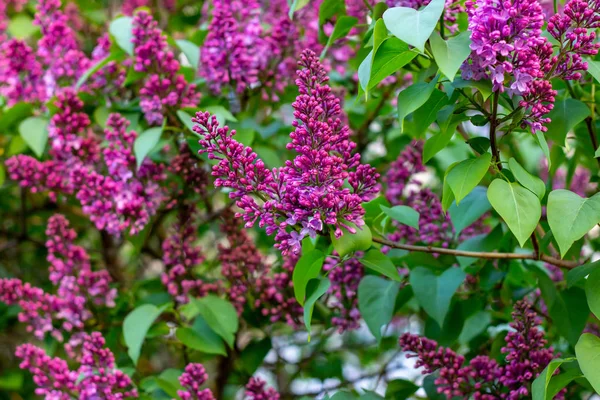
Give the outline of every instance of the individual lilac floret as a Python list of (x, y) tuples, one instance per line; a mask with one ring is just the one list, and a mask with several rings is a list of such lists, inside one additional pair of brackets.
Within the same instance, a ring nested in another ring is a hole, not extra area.
[(214, 400), (214, 397), (210, 389), (199, 389), (207, 381), (208, 377), (205, 369), (202, 364), (196, 363), (190, 363), (185, 368), (184, 372), (179, 379), (180, 383), (184, 390), (178, 390), (177, 393), (182, 400)]
[[(233, 139), (235, 131), (219, 127), (215, 118), (206, 113), (199, 112), (193, 120), (197, 124), (193, 129), (202, 136), (200, 144), (211, 159), (219, 160), (212, 170), (216, 185), (233, 189), (230, 196), (242, 210), (239, 214), (250, 228), (257, 220), (270, 236), (275, 233), (276, 246), (284, 253), (299, 254), (300, 242), (304, 237), (333, 232), (338, 239), (345, 230), (353, 233), (364, 225), (362, 202), (372, 199), (379, 189), (376, 181), (379, 176), (373, 167), (360, 164), (360, 154), (352, 154), (356, 145), (349, 140), (351, 130), (340, 120), (341, 105), (327, 84), (328, 78), (316, 55), (311, 50), (304, 50), (296, 82), (300, 93), (293, 104), (296, 130), (290, 134), (292, 141), (286, 147), (298, 154), (295, 159), (286, 161), (285, 166), (279, 169), (269, 170), (252, 150)], [(350, 188), (343, 186), (347, 180)]]

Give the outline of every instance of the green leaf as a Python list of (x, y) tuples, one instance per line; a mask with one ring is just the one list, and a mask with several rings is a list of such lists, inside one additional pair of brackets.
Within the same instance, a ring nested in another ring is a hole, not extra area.
[(514, 158), (510, 158), (508, 163), (510, 170), (517, 181), (524, 187), (532, 191), (541, 201), (545, 194), (545, 183), (539, 178), (532, 175), (519, 164)]
[(191, 328), (194, 332), (202, 341), (203, 350), (199, 348), (197, 350), (207, 353), (214, 354), (226, 354), (225, 344), (219, 335), (213, 330), (210, 327), (206, 321), (202, 316), (198, 315), (195, 318)]
[(600, 192), (589, 198), (583, 198), (575, 193), (563, 189), (552, 191), (548, 197), (547, 215), (549, 224), (560, 249), (561, 257), (565, 255), (571, 247), (574, 242), (582, 237), (592, 229), (596, 224), (600, 223)]
[(441, 16), (444, 9), (444, 0), (434, 0), (421, 10), (416, 10), (406, 7), (396, 7), (386, 10), (383, 15), (384, 22), (392, 34), (407, 43), (415, 47), (422, 52), (424, 52), (425, 43), (434, 30)]
[(551, 160), (550, 151), (548, 145), (543, 132), (539, 131), (536, 131), (535, 138), (538, 143), (548, 162), (548, 168), (551, 168), (552, 162), (551, 164)]
[(338, 16), (345, 15), (346, 13), (345, 0), (324, 0), (321, 4), (319, 8), (319, 26), (322, 30), (323, 24), (333, 17)]
[(554, 375), (556, 371), (563, 363), (568, 362), (572, 362), (576, 358), (572, 358), (564, 359), (559, 358), (551, 361), (534, 381), (532, 385), (532, 400), (553, 400), (555, 393), (550, 393), (548, 390), (550, 382)]
[(448, 176), (451, 171), (459, 164), (459, 162), (455, 162), (448, 167), (445, 172), (443, 182), (442, 194), (442, 198), (441, 202), (443, 211), (446, 213), (453, 202), (454, 198), (454, 193), (453, 193), (448, 180)]
[(452, 82), (457, 72), (462, 64), (467, 58), (471, 52), (470, 46), (471, 42), (470, 37), (470, 32), (466, 31), (456, 36), (452, 37), (447, 40), (442, 39), (437, 32), (433, 33), (430, 38), (431, 49), (435, 60), (441, 72)]
[(81, 88), (81, 87), (87, 80), (91, 76), (102, 68), (110, 62), (119, 58), (119, 54), (116, 52), (111, 52), (110, 54), (98, 61), (88, 69), (86, 71), (78, 80), (75, 87), (77, 89)]
[(346, 16), (340, 16), (337, 20), (332, 33), (328, 40), (326, 45), (323, 49), (320, 56), (322, 60), (327, 52), (330, 47), (336, 40), (346, 36), (350, 31), (354, 27), (358, 21), (358, 19), (354, 17)]
[(226, 355), (224, 344), (220, 337), (215, 334), (215, 335), (218, 340), (216, 347), (214, 343), (210, 343), (197, 332), (190, 328), (181, 327), (176, 330), (176, 337), (186, 346), (191, 349), (210, 354), (215, 354)]
[(463, 229), (471, 225), (487, 212), (491, 209), (491, 205), (487, 198), (487, 188), (480, 186), (476, 186), (462, 201), (459, 207), (454, 201), (448, 211), (457, 236), (461, 233)]
[(383, 41), (377, 49), (373, 58), (367, 87), (369, 91), (384, 79), (398, 71), (418, 55), (410, 49), (407, 44), (394, 37), (390, 37)]
[(6, 177), (6, 173), (5, 169), (4, 164), (0, 163), (0, 187), (2, 187), (5, 181)]
[(311, 279), (317, 278), (322, 267), (325, 257), (324, 253), (319, 250), (312, 250), (301, 256), (294, 268), (293, 275), (293, 284), (295, 297), (300, 305), (304, 305), (304, 303), (306, 292), (306, 286)]
[(590, 115), (590, 110), (586, 104), (578, 100), (568, 97), (555, 102), (554, 108), (546, 116), (552, 120), (547, 126), (548, 128), (546, 135), (555, 141), (559, 145), (564, 146), (566, 137), (568, 132)]
[(381, 327), (389, 323), (393, 314), (395, 302), (400, 286), (399, 282), (390, 281), (377, 276), (369, 275), (362, 278), (358, 288), (358, 303), (359, 309), (370, 331), (374, 335), (378, 342), (381, 341), (382, 336), (381, 331)]
[(272, 347), (271, 339), (267, 337), (263, 339), (250, 342), (241, 353), (240, 356), (242, 367), (249, 375), (253, 375), (260, 366), (262, 365), (265, 358)]
[(140, 354), (143, 342), (149, 329), (154, 322), (169, 305), (165, 305), (159, 308), (150, 304), (145, 304), (136, 308), (127, 315), (123, 322), (123, 332), (126, 346), (128, 347), (128, 354), (135, 366), (137, 364)]
[(456, 204), (460, 206), (460, 201), (464, 198), (476, 187), (486, 174), (490, 165), (491, 159), (491, 153), (485, 153), (478, 157), (465, 160), (457, 164), (448, 172), (447, 181), (453, 193), (456, 200)]
[(400, 123), (400, 133), (403, 132), (404, 121), (407, 116), (418, 109), (427, 102), (433, 92), (437, 83), (437, 77), (428, 83), (424, 82), (416, 83), (403, 90), (398, 94), (397, 105), (398, 118)]
[(192, 121), (192, 116), (186, 112), (182, 110), (178, 110), (176, 113), (179, 119), (190, 131), (190, 132), (194, 132), (193, 129), (194, 125), (195, 125)]
[(458, 89), (469, 88), (474, 88), (478, 90), (482, 96), (484, 101), (488, 99), (492, 93), (492, 85), (490, 80), (465, 80), (460, 77), (456, 77), (451, 84), (454, 88)]
[(208, 106), (204, 107), (204, 111), (209, 113), (217, 117), (217, 121), (222, 128), (226, 121), (237, 122), (236, 117), (228, 110), (224, 107), (219, 105), (215, 105), (213, 106)]
[(585, 291), (588, 304), (590, 309), (594, 315), (598, 318), (600, 315), (600, 270), (596, 269), (591, 272), (586, 280), (585, 285)]
[(485, 311), (479, 311), (466, 319), (458, 340), (462, 345), (467, 345), (470, 341), (476, 337), (486, 329), (490, 324), (492, 319), (490, 313)]
[(600, 374), (597, 372), (600, 371), (600, 338), (588, 333), (584, 333), (580, 338), (575, 347), (576, 356), (580, 367), (585, 377), (589, 382), (597, 393), (600, 393)]
[(385, 399), (396, 400), (406, 400), (420, 388), (412, 382), (408, 380), (400, 379), (395, 379), (387, 383), (387, 388), (385, 394)]
[[(435, 88), (430, 97), (420, 108), (413, 112), (411, 131), (411, 136), (418, 138), (423, 138), (427, 132), (431, 130), (431, 125), (438, 118), (438, 113), (443, 107), (447, 106), (450, 101), (447, 94)], [(456, 124), (451, 127), (447, 127), (447, 131), (451, 129), (453, 134), (459, 122), (457, 118)], [(450, 117), (454, 117), (452, 113)], [(449, 106), (453, 107), (454, 105)]]
[(369, 83), (372, 75), (373, 55), (386, 38), (388, 34), (383, 19), (379, 18), (376, 22), (373, 31), (373, 45), (372, 49), (359, 65), (358, 72), (360, 87), (365, 93), (368, 98), (369, 87)]
[(330, 235), (333, 246), (338, 255), (342, 257), (356, 251), (363, 251), (369, 249), (372, 243), (372, 235), (368, 226), (365, 225), (360, 228), (356, 228), (356, 233), (351, 233), (344, 228), (341, 228), (343, 232), (342, 236), (339, 238), (334, 237), (334, 231), (332, 230)]
[(38, 158), (42, 156), (48, 140), (48, 129), (47, 131), (48, 119), (37, 117), (30, 117), (20, 123), (18, 129), (21, 136), (27, 145), (31, 148)]
[(128, 55), (133, 56), (134, 52), (133, 35), (133, 17), (120, 17), (114, 20), (110, 23), (109, 30), (110, 34), (115, 38), (116, 44), (128, 54)]
[(38, 26), (34, 25), (33, 21), (30, 17), (25, 14), (17, 14), (12, 18), (8, 24), (7, 29), (11, 36), (17, 39), (26, 39), (30, 37), (34, 34), (39, 31)]
[(17, 103), (0, 115), (0, 132), (4, 133), (15, 124), (31, 114), (33, 108), (32, 104), (21, 102)]
[(418, 302), (429, 315), (442, 327), (449, 309), (451, 300), (455, 292), (465, 279), (466, 275), (461, 269), (452, 267), (447, 269), (439, 276), (427, 268), (418, 267), (410, 272), (409, 281), (413, 288), (414, 294)]
[(191, 299), (195, 307), (211, 329), (224, 339), (227, 344), (232, 348), (235, 340), (235, 334), (239, 327), (238, 315), (233, 305), (229, 302), (214, 295), (208, 295), (200, 298)]
[(593, 271), (600, 267), (600, 260), (594, 262), (585, 264), (577, 267), (571, 270), (567, 274), (567, 287), (569, 288), (573, 286), (590, 274)]
[(136, 139), (134, 143), (134, 152), (138, 169), (141, 166), (145, 158), (155, 147), (159, 142), (162, 132), (162, 127), (155, 127), (146, 130), (139, 135)]
[(307, 288), (307, 298), (306, 302), (304, 306), (304, 319), (305, 325), (309, 334), (308, 339), (310, 342), (311, 323), (314, 306), (318, 299), (325, 294), (328, 290), (331, 284), (328, 278), (318, 278), (310, 281)]
[(596, 81), (600, 83), (600, 63), (599, 61), (595, 61), (591, 59), (587, 59), (584, 61), (588, 64), (588, 68), (587, 70), (593, 77)]
[(519, 242), (520, 246), (523, 247), (535, 229), (541, 217), (541, 205), (538, 197), (530, 191), (524, 188), (517, 183), (509, 183), (501, 179), (495, 179), (490, 185), (488, 189), (487, 196), (492, 206), (504, 220)]
[(410, 207), (402, 205), (389, 208), (382, 205), (380, 207), (383, 212), (390, 217), (395, 220), (403, 224), (411, 227), (418, 230), (419, 228), (419, 212)]
[(200, 57), (200, 48), (195, 44), (187, 40), (176, 40), (176, 43), (187, 59), (194, 70), (197, 71), (199, 67)]
[(378, 249), (370, 249), (359, 261), (365, 266), (375, 271), (380, 273), (385, 276), (396, 281), (401, 281), (397, 269), (394, 265), (391, 260)]

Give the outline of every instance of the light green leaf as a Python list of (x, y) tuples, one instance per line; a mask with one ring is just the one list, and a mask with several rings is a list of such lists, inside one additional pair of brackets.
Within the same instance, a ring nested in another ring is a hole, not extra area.
[(358, 303), (359, 309), (369, 329), (379, 342), (382, 336), (381, 331), (382, 326), (387, 325), (390, 321), (393, 314), (396, 297), (398, 293), (400, 285), (398, 282), (390, 281), (377, 276), (369, 275), (362, 278), (358, 288)]
[(346, 16), (340, 16), (337, 20), (333, 31), (328, 39), (326, 46), (323, 49), (320, 56), (322, 60), (327, 52), (330, 47), (336, 40), (346, 36), (350, 31), (354, 27), (358, 21), (358, 19), (354, 17)]
[(447, 181), (453, 193), (456, 200), (456, 204), (460, 206), (460, 201), (464, 198), (476, 187), (486, 174), (490, 165), (491, 159), (491, 153), (485, 153), (478, 157), (465, 160), (457, 164), (448, 172)]
[(535, 137), (548, 163), (548, 168), (551, 168), (552, 162), (551, 164), (551, 160), (550, 151), (548, 145), (543, 132), (539, 131), (536, 131)]
[(459, 89), (468, 88), (474, 88), (478, 90), (482, 96), (484, 100), (487, 100), (492, 93), (492, 85), (490, 80), (465, 80), (460, 77), (456, 77), (452, 83), (451, 82), (452, 87)]
[(372, 75), (373, 55), (381, 44), (387, 37), (388, 33), (382, 18), (379, 18), (376, 22), (373, 31), (373, 48), (360, 64), (357, 72), (358, 74), (359, 81), (362, 91), (364, 91), (366, 96), (368, 97), (369, 87), (369, 83)]
[(422, 82), (416, 83), (403, 90), (398, 94), (397, 105), (398, 118), (400, 123), (400, 133), (402, 133), (405, 118), (426, 103), (433, 92), (437, 83), (437, 75), (430, 83)]
[(548, 222), (555, 238), (559, 246), (560, 252), (563, 257), (568, 251), (574, 242), (582, 237), (592, 229), (596, 224), (600, 223), (600, 192), (589, 198), (583, 198), (576, 194), (567, 190), (554, 190), (549, 194), (547, 210)]
[(318, 299), (325, 294), (328, 290), (331, 284), (328, 278), (318, 278), (310, 281), (307, 288), (307, 298), (306, 302), (304, 306), (304, 319), (305, 325), (309, 334), (308, 339), (310, 342), (311, 332), (311, 323), (314, 306)]
[(545, 185), (543, 181), (539, 178), (532, 175), (519, 164), (514, 158), (510, 158), (508, 163), (510, 170), (515, 178), (521, 185), (530, 190), (537, 195), (540, 200), (542, 200), (545, 194)]
[(571, 270), (567, 274), (567, 287), (569, 288), (576, 284), (587, 276), (593, 271), (600, 268), (600, 260), (594, 262), (585, 264), (577, 267)]
[(125, 55), (119, 50), (119, 52), (115, 52), (111, 52), (110, 54), (98, 61), (88, 69), (86, 71), (78, 80), (75, 87), (78, 90), (87, 80), (91, 76), (102, 68), (108, 63), (117, 59), (120, 57), (119, 53), (120, 52), (121, 55)]
[(585, 289), (587, 301), (591, 311), (598, 318), (600, 315), (600, 270), (596, 269), (591, 272), (586, 280), (585, 285)]
[(37, 117), (30, 117), (21, 122), (18, 129), (21, 136), (30, 148), (31, 148), (38, 158), (42, 156), (48, 140), (48, 129), (47, 131), (48, 119)]
[(418, 230), (419, 228), (419, 212), (410, 207), (402, 205), (389, 208), (385, 206), (381, 205), (380, 207), (383, 212), (390, 217), (395, 220), (403, 224), (414, 228)]
[(33, 20), (25, 14), (20, 13), (16, 15), (12, 18), (8, 24), (7, 29), (11, 36), (17, 39), (26, 39), (30, 37), (34, 34), (39, 31), (39, 27), (33, 24)]
[(576, 356), (580, 367), (585, 377), (589, 382), (597, 393), (600, 393), (600, 374), (597, 372), (600, 371), (600, 338), (588, 333), (583, 333), (575, 347)]
[(116, 44), (128, 54), (132, 57), (134, 53), (133, 34), (133, 17), (120, 17), (114, 20), (110, 23), (109, 30), (110, 34), (115, 38)]
[(596, 81), (600, 83), (600, 61), (595, 61), (591, 59), (587, 59), (584, 61), (588, 64), (588, 68), (587, 70), (593, 77)]
[(239, 327), (238, 315), (233, 305), (229, 302), (214, 295), (208, 295), (201, 298), (190, 299), (193, 303), (210, 328), (226, 341), (226, 343), (232, 348), (235, 340), (235, 334)]
[(461, 233), (463, 229), (471, 225), (487, 212), (491, 209), (491, 205), (487, 198), (487, 188), (480, 186), (476, 186), (461, 202), (459, 207), (454, 201), (448, 211), (457, 236)]
[(146, 130), (139, 135), (136, 139), (134, 143), (134, 152), (136, 160), (137, 165), (138, 169), (142, 164), (145, 158), (155, 147), (159, 142), (162, 132), (162, 127), (155, 127)]
[(437, 32), (433, 33), (430, 38), (431, 49), (436, 62), (441, 72), (452, 82), (458, 70), (462, 64), (470, 54), (471, 51), (470, 46), (470, 32), (466, 31), (456, 36), (452, 37), (447, 40), (442, 39)]
[(504, 220), (519, 242), (520, 246), (523, 247), (535, 229), (541, 217), (541, 205), (538, 197), (530, 191), (524, 188), (517, 183), (509, 183), (501, 179), (495, 179), (488, 188), (487, 196), (492, 206)]
[(176, 330), (176, 337), (186, 346), (194, 350), (209, 354), (215, 354), (226, 355), (225, 345), (220, 337), (210, 329), (204, 320), (200, 318), (196, 318), (204, 323), (200, 330), (185, 327), (181, 327)]
[(293, 0), (293, 2), (291, 6), (290, 7), (288, 15), (290, 19), (293, 19), (293, 14), (297, 11), (303, 8), (310, 3), (310, 0)]
[(576, 125), (583, 121), (587, 117), (590, 115), (589, 107), (584, 103), (578, 100), (568, 97), (556, 101), (552, 110), (546, 116), (552, 120), (547, 126), (548, 130), (546, 135), (555, 141), (559, 145), (564, 146), (567, 133), (574, 129)]
[(414, 294), (418, 302), (429, 315), (442, 327), (449, 309), (451, 300), (455, 292), (465, 279), (466, 275), (461, 269), (452, 267), (447, 269), (439, 276), (429, 269), (422, 267), (417, 267), (410, 272), (409, 281), (413, 288)]
[(457, 166), (460, 162), (455, 162), (449, 166), (445, 172), (443, 182), (442, 194), (442, 198), (441, 202), (443, 211), (446, 213), (453, 202), (454, 198), (454, 193), (453, 193), (448, 180), (448, 176), (452, 169)]
[(306, 286), (311, 279), (317, 278), (322, 267), (325, 257), (324, 253), (319, 250), (312, 250), (302, 255), (294, 268), (292, 280), (293, 280), (294, 293), (296, 299), (300, 305), (304, 305), (304, 303), (306, 292)]
[(182, 110), (178, 110), (176, 113), (179, 119), (190, 131), (190, 132), (194, 132), (193, 128), (195, 124), (192, 121), (192, 116), (190, 115), (186, 112)]
[(409, 48), (407, 44), (394, 37), (390, 37), (383, 41), (376, 51), (373, 59), (368, 82), (368, 90), (372, 89), (384, 79), (398, 71), (416, 57), (417, 53)]
[(368, 226), (365, 225), (360, 228), (356, 228), (356, 233), (351, 233), (344, 228), (341, 228), (343, 232), (342, 236), (339, 238), (334, 237), (334, 231), (332, 230), (330, 235), (333, 246), (338, 255), (342, 257), (356, 251), (363, 251), (369, 249), (372, 243), (372, 235)]
[(385, 255), (378, 249), (370, 249), (359, 261), (365, 266), (375, 271), (380, 273), (385, 276), (396, 281), (401, 281), (397, 269), (389, 258)]
[(406, 7), (396, 7), (386, 10), (383, 15), (384, 22), (392, 34), (407, 43), (415, 47), (422, 52), (424, 52), (425, 43), (434, 30), (441, 15), (444, 9), (444, 0), (434, 0), (421, 10), (416, 10)]
[(183, 53), (194, 70), (198, 71), (200, 59), (200, 48), (195, 44), (187, 40), (176, 40), (176, 43)]
[(128, 354), (135, 365), (137, 364), (140, 354), (143, 342), (149, 329), (154, 322), (169, 305), (165, 305), (159, 308), (150, 304), (144, 304), (131, 311), (125, 318), (123, 322), (123, 332), (126, 346), (128, 347)]
[(549, 385), (551, 380), (555, 375), (556, 370), (565, 362), (571, 362), (575, 360), (575, 358), (571, 358), (565, 359), (558, 358), (551, 361), (534, 381), (532, 385), (532, 400), (553, 400), (556, 393), (551, 393), (549, 390)]

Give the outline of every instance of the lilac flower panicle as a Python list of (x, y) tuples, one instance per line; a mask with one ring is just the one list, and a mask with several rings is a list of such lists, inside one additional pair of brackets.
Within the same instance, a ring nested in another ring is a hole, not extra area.
[(337, 327), (339, 333), (350, 330), (359, 329), (361, 316), (358, 307), (358, 286), (364, 275), (364, 268), (359, 259), (363, 256), (362, 252), (357, 252), (354, 257), (342, 262), (330, 257), (325, 260), (322, 271), (326, 272), (331, 284), (329, 291), (331, 295), (331, 304), (328, 305), (334, 310), (334, 315), (331, 320), (333, 326)]
[(179, 381), (184, 390), (178, 390), (177, 393), (182, 400), (213, 400), (215, 399), (212, 393), (209, 389), (199, 389), (207, 380), (208, 376), (205, 369), (202, 364), (196, 363), (190, 363), (185, 368), (184, 373), (180, 376)]
[(249, 381), (245, 387), (245, 400), (279, 400), (280, 396), (278, 392), (272, 387), (266, 389), (266, 383), (261, 379), (256, 377), (252, 377)]
[[(202, 136), (200, 144), (211, 159), (219, 160), (212, 170), (216, 185), (233, 189), (230, 195), (242, 210), (238, 215), (244, 219), (248, 228), (257, 222), (270, 235), (275, 233), (276, 246), (285, 254), (289, 252), (296, 254), (300, 251), (300, 242), (305, 237), (325, 233), (329, 225), (339, 238), (345, 229), (352, 233), (364, 226), (362, 202), (372, 199), (379, 189), (376, 181), (379, 176), (373, 167), (360, 164), (360, 155), (352, 153), (356, 145), (349, 140), (350, 130), (340, 119), (341, 109), (339, 102), (327, 84), (328, 78), (324, 69), (313, 52), (307, 49), (302, 55), (296, 83), (300, 92), (294, 104), (295, 131), (290, 134), (291, 141), (286, 147), (298, 154), (295, 159), (286, 161), (285, 166), (279, 169), (269, 170), (252, 150), (233, 139), (235, 131), (219, 127), (214, 117), (210, 118), (209, 114), (199, 112), (193, 120), (196, 124), (194, 130)], [(350, 189), (343, 186), (347, 179)]]

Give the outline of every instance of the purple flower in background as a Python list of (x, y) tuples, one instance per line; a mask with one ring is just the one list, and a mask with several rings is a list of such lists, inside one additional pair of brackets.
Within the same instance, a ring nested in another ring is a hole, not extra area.
[(180, 383), (184, 390), (178, 390), (177, 393), (182, 400), (214, 400), (214, 397), (212, 393), (209, 389), (199, 389), (207, 380), (208, 376), (203, 365), (198, 363), (189, 363), (186, 367), (179, 379)]
[(256, 377), (252, 377), (249, 381), (245, 387), (245, 400), (279, 400), (280, 396), (278, 392), (272, 387), (266, 389), (266, 383), (261, 379)]

